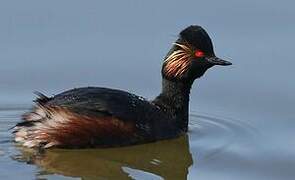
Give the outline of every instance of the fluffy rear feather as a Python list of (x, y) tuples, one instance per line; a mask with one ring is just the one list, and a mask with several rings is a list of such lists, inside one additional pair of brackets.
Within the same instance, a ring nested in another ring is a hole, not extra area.
[(128, 144), (131, 141), (135, 140), (135, 124), (122, 121), (112, 116), (100, 117), (91, 117), (77, 114), (63, 107), (51, 107), (38, 104), (33, 111), (24, 115), (23, 118), (23, 122), (18, 123), (14, 129), (15, 137), (15, 141), (20, 143), (24, 146), (31, 148), (36, 147), (40, 147), (47, 148), (55, 146), (62, 147), (86, 147), (100, 145), (100, 146), (116, 145), (123, 145), (122, 142), (126, 142), (121, 139), (128, 139)]

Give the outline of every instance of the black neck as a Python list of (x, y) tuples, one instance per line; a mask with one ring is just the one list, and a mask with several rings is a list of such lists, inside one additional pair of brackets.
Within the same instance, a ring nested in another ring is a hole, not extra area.
[(186, 132), (188, 127), (188, 121), (189, 101), (189, 97), (190, 91), (192, 84), (192, 82), (187, 82), (171, 81), (164, 78), (163, 77), (162, 84), (162, 91), (160, 95), (156, 97), (154, 101), (152, 102), (154, 103), (167, 113), (172, 116), (173, 119), (175, 119), (180, 129)]

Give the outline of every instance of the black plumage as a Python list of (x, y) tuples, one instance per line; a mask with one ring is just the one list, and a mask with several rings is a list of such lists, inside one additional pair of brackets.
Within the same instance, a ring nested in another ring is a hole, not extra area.
[(123, 121), (130, 121), (134, 122), (137, 127), (138, 132), (142, 137), (147, 139), (154, 140), (160, 138), (166, 138), (170, 137), (175, 136), (175, 133), (169, 133), (171, 132), (175, 132), (176, 128), (174, 122), (169, 115), (165, 113), (157, 106), (153, 103), (141, 97), (134, 94), (129, 93), (125, 91), (107, 88), (93, 87), (87, 87), (83, 88), (78, 88), (67, 91), (57, 95), (52, 98), (52, 100), (48, 101), (46, 105), (51, 106), (55, 106), (64, 107), (71, 111), (82, 115), (91, 116), (110, 116), (115, 117)]

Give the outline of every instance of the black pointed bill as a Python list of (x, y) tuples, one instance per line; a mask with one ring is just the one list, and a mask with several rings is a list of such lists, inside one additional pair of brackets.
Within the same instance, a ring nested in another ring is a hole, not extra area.
[(214, 65), (218, 65), (225, 66), (232, 65), (232, 63), (228, 61), (221, 59), (217, 57), (206, 57), (206, 60), (210, 63)]

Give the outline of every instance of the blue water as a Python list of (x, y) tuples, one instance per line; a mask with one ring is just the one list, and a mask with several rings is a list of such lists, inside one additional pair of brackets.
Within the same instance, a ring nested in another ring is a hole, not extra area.
[[(295, 62), (293, 55), (295, 25), (292, 23), (295, 16), (293, 1), (258, 1), (250, 0), (241, 2), (228, 0), (222, 1), (171, 1), (167, 2), (111, 1), (25, 1), (0, 1), (0, 179), (169, 179), (242, 179), (272, 179), (277, 180), (294, 179), (295, 153), (294, 128), (295, 84), (293, 79)], [(187, 137), (150, 144), (116, 149), (74, 150), (50, 150), (43, 155), (20, 148), (12, 142), (12, 135), (6, 130), (20, 120), (20, 115), (31, 107), (33, 96), (32, 91), (38, 90), (48, 95), (56, 94), (70, 88), (84, 86), (104, 86), (126, 90), (151, 99), (159, 93), (161, 81), (160, 72), (162, 60), (176, 38), (179, 31), (190, 24), (200, 24), (207, 30), (213, 41), (217, 55), (234, 63), (229, 67), (214, 67), (195, 83), (191, 92), (190, 109), (190, 130)]]

